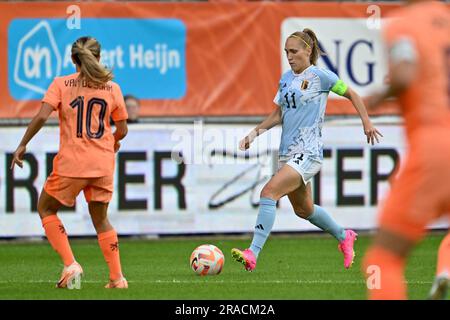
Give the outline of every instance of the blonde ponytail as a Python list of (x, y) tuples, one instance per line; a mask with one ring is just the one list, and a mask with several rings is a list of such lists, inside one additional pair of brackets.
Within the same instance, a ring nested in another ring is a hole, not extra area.
[(89, 82), (96, 85), (102, 85), (113, 79), (113, 75), (111, 71), (107, 69), (99, 63), (98, 59), (99, 60), (101, 48), (99, 43), (96, 39), (89, 37), (80, 37), (72, 46), (72, 56), (74, 60), (80, 69), (80, 78)]
[(320, 55), (325, 55), (325, 53), (321, 51), (317, 37), (313, 31), (310, 29), (306, 28), (302, 30), (304, 31), (299, 32), (295, 32), (288, 37), (290, 37), (297, 38), (301, 40), (303, 46), (311, 48), (310, 63), (314, 65), (316, 65), (318, 59)]

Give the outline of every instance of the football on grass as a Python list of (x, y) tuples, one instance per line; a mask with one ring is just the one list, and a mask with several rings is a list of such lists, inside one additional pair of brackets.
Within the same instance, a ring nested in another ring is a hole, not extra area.
[(197, 247), (192, 253), (190, 259), (190, 265), (193, 271), (198, 275), (215, 275), (219, 274), (222, 270), (224, 263), (224, 256), (221, 250), (215, 246), (209, 244), (205, 244)]

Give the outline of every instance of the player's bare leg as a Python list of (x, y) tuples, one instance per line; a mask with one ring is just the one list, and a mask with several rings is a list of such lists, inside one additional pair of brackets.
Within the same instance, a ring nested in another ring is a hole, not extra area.
[(354, 244), (357, 234), (352, 230), (346, 230), (334, 221), (330, 214), (325, 211), (322, 207), (313, 204), (311, 185), (309, 182), (306, 186), (303, 182), (300, 187), (288, 194), (288, 197), (295, 213), (299, 217), (307, 220), (322, 230), (329, 233), (339, 241), (338, 249), (344, 254), (344, 266), (346, 269), (350, 268), (353, 263), (355, 255), (354, 248)]
[(91, 201), (88, 205), (90, 215), (95, 229), (97, 233), (98, 234), (106, 232), (113, 230), (113, 226), (111, 225), (107, 216), (107, 212), (109, 204), (110, 203), (106, 203)]
[(62, 206), (62, 205), (58, 200), (51, 196), (43, 189), (42, 189), (38, 202), (38, 212), (41, 219), (45, 219), (44, 218), (52, 215), (56, 215), (58, 211)]
[(252, 243), (249, 249), (243, 250), (233, 248), (231, 252), (234, 259), (244, 265), (247, 271), (253, 271), (256, 266), (256, 261), (259, 253), (263, 247), (272, 229), (275, 220), (276, 202), (283, 196), (296, 189), (300, 186), (301, 178), (297, 171), (289, 166), (285, 165), (270, 180), (265, 186), (261, 192), (260, 204), (259, 211), (255, 227), (255, 231)]

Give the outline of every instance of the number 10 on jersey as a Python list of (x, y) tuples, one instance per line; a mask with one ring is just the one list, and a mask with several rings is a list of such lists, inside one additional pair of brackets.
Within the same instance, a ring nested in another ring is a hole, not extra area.
[[(104, 120), (106, 112), (107, 102), (103, 99), (94, 97), (89, 100), (87, 104), (87, 108), (85, 125), (86, 129), (87, 137), (95, 139), (99, 139), (103, 136), (105, 127)], [(79, 96), (71, 102), (70, 105), (73, 108), (77, 108), (77, 130), (76, 134), (78, 138), (82, 138), (83, 130), (83, 115), (85, 100), (83, 96)], [(99, 124), (97, 132), (92, 132), (91, 125), (92, 113), (95, 105), (100, 105), (99, 120)]]

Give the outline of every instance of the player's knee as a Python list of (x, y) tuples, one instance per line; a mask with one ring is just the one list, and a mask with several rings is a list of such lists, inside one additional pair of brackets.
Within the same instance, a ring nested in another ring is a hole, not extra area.
[(263, 198), (267, 198), (275, 200), (278, 200), (278, 195), (277, 197), (276, 191), (272, 186), (268, 185), (266, 185), (262, 190), (260, 194), (260, 197)]
[(93, 226), (100, 226), (106, 223), (107, 222), (107, 218), (104, 216), (93, 216), (95, 215), (91, 216), (93, 224), (95, 225)]
[(41, 219), (43, 219), (47, 217), (52, 215), (56, 215), (56, 212), (48, 209), (39, 209), (38, 207), (38, 213)]
[(415, 241), (407, 238), (399, 233), (393, 232), (381, 227), (374, 239), (373, 242), (376, 247), (381, 248), (386, 251), (391, 253), (393, 255), (404, 258), (408, 256), (418, 240)]
[(111, 229), (111, 225), (108, 219), (106, 214), (95, 213), (91, 212), (91, 219), (97, 234), (107, 231)]
[(297, 216), (303, 219), (307, 219), (312, 213), (312, 210), (308, 210), (303, 207), (298, 207), (294, 208), (294, 211)]
[(41, 199), (38, 201), (37, 210), (41, 219), (42, 219), (48, 216), (56, 214), (56, 211), (49, 206), (45, 201), (42, 201)]
[(299, 217), (303, 219), (308, 219), (312, 214), (314, 210), (314, 207), (312, 202), (305, 200), (298, 203), (292, 203), (293, 209), (295, 214)]
[(92, 220), (94, 227), (98, 233), (104, 232), (105, 230), (109, 229), (110, 225), (109, 220), (105, 217), (92, 217)]

